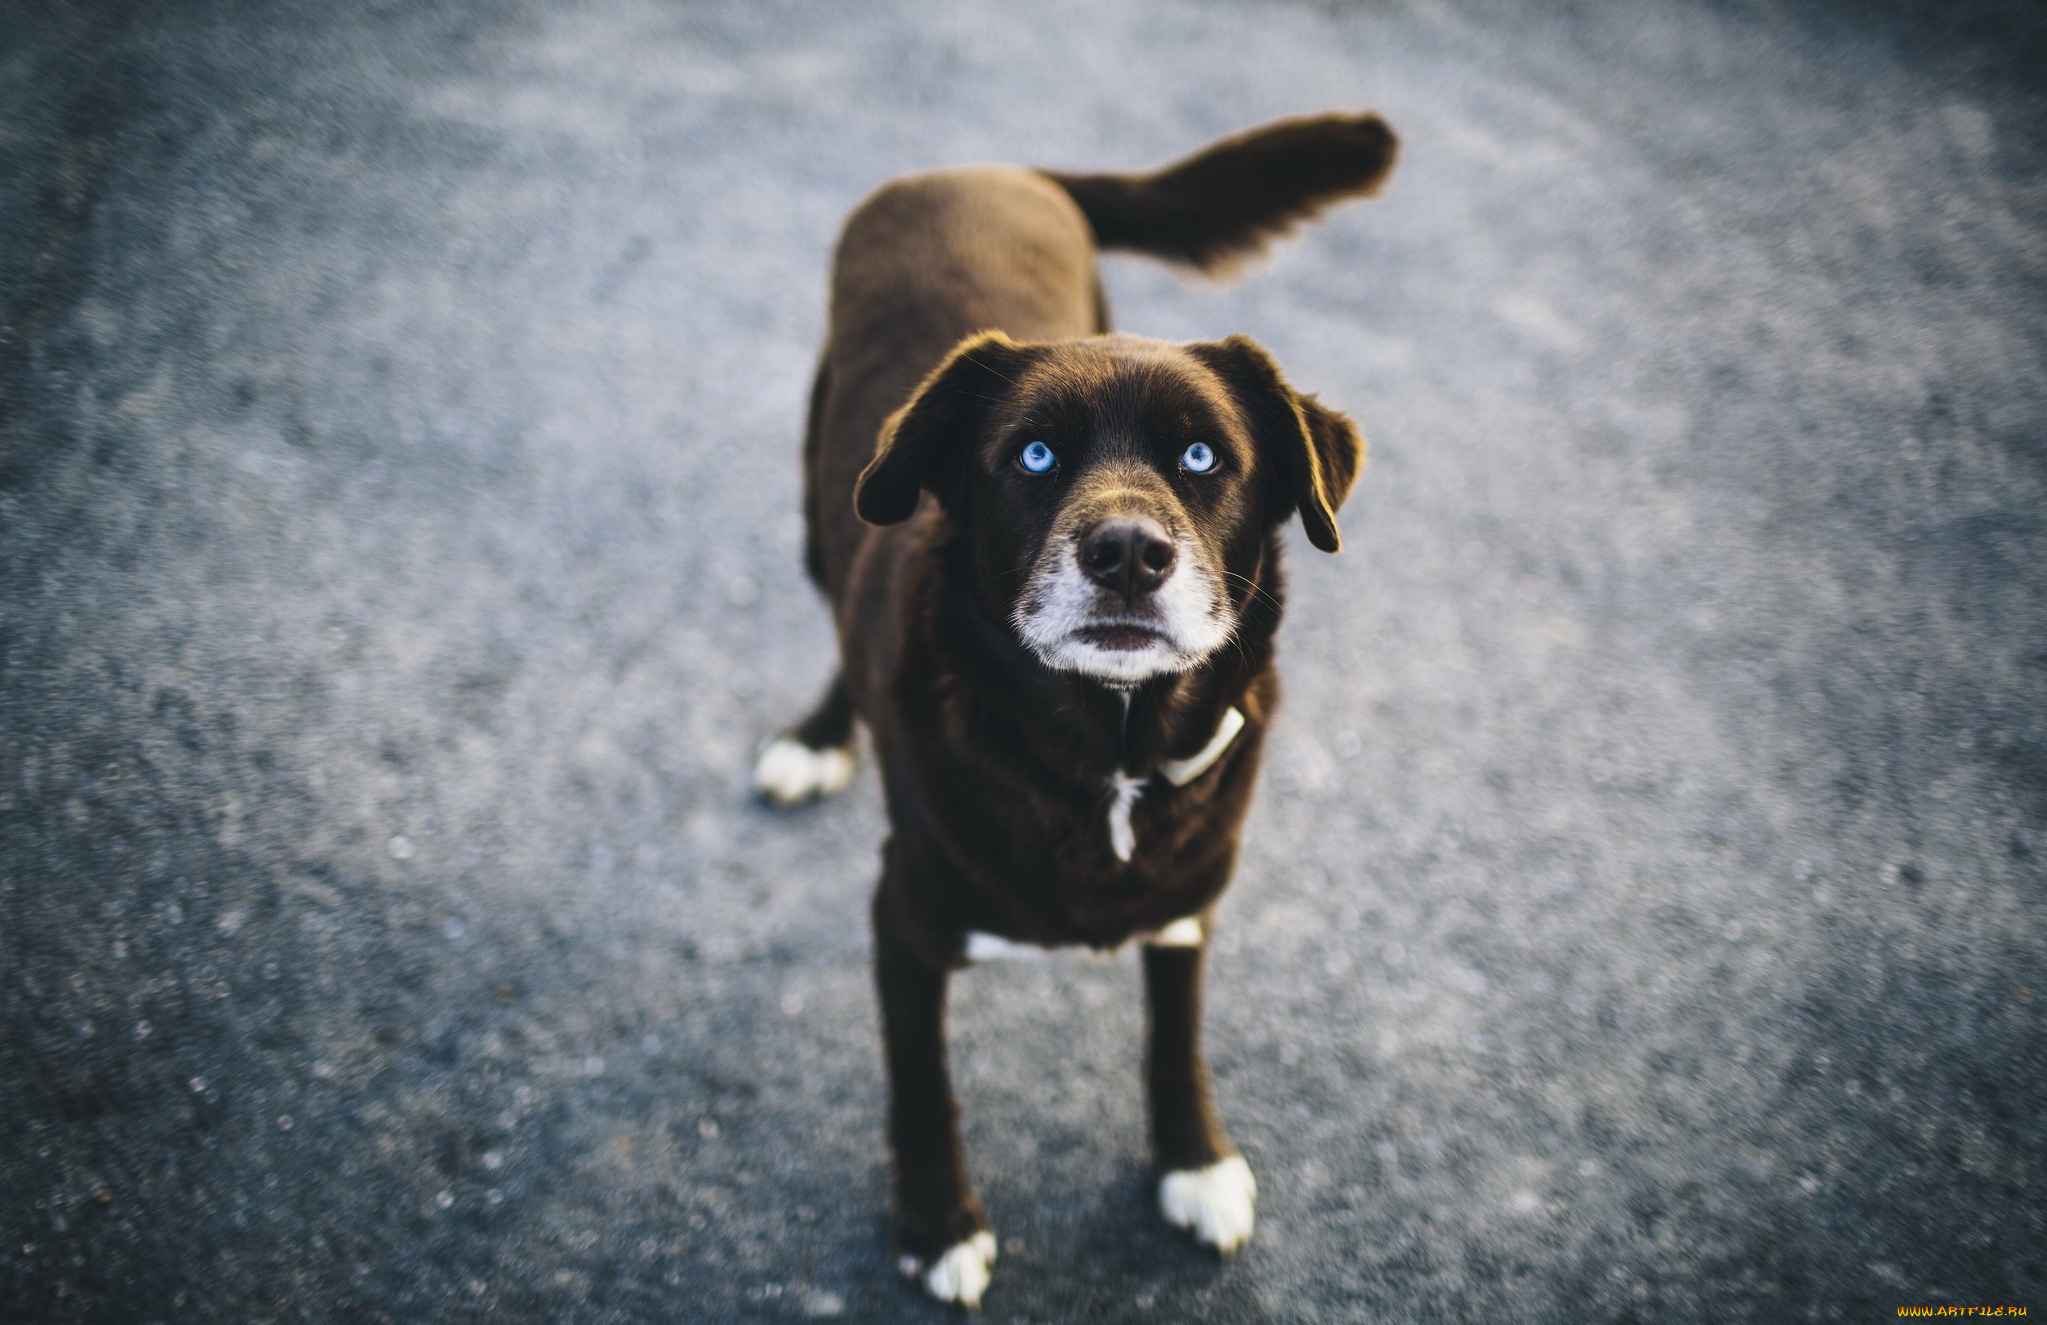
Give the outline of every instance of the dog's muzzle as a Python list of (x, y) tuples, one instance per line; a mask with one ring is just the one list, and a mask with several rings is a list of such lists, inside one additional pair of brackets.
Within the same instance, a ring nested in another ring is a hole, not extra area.
[(1162, 522), (1150, 515), (1125, 511), (1101, 517), (1074, 534), (1052, 541), (1038, 563), (1013, 619), (1022, 638), (1049, 666), (1090, 675), (1114, 685), (1133, 685), (1153, 675), (1192, 667), (1227, 638), (1229, 624), (1220, 610), (1212, 573), (1204, 567), (1194, 544), (1173, 539)]

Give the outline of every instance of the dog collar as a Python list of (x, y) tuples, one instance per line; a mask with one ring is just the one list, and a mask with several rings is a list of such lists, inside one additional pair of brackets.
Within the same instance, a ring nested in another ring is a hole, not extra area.
[[(1200, 776), (1216, 763), (1246, 724), (1240, 709), (1232, 706), (1224, 714), (1213, 737), (1200, 751), (1187, 759), (1164, 761), (1156, 770), (1176, 787), (1185, 786)], [(1132, 810), (1148, 779), (1128, 776), (1119, 770), (1112, 776), (1110, 785), (1113, 793), (1108, 812), (1108, 825), (1112, 850), (1119, 860), (1129, 862), (1134, 854), (1135, 842), (1131, 818)]]
[(1245, 718), (1239, 709), (1232, 705), (1224, 714), (1213, 737), (1198, 753), (1186, 759), (1164, 761), (1157, 770), (1176, 787), (1185, 786), (1205, 772), (1221, 757), (1245, 725)]

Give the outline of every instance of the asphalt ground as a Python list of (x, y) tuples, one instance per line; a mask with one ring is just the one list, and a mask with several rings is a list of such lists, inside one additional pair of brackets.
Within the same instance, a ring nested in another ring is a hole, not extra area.
[(1153, 1214), (1138, 1093), (1138, 976), (1130, 956), (981, 967), (956, 982), (954, 1044), (975, 1174), (1005, 1246), (984, 1316), (1010, 1321), (1859, 1321), (1935, 1304), (2047, 1307), (2047, 1071), (2042, 879), (2047, 832), (2047, 44), (2031, 7), (1703, 3), (664, 4), (653, 0), (6, 7), (0, 37), (0, 1317), (32, 1321), (937, 1320), (885, 1255), (882, 1095), (863, 915), (883, 826), (871, 770), (839, 801), (779, 816), (749, 800), (750, 760), (828, 675), (826, 615), (799, 571), (797, 443), (835, 224), (890, 174), (974, 160), (1137, 168), (1277, 113), (1372, 106), (1403, 132), (1407, 154), (1385, 199), (1343, 210), (1227, 289), (1119, 258), (1106, 275), (1121, 327), (1176, 339), (1250, 333), (1373, 440), (1338, 558), (1294, 542), (1284, 710), (1217, 942), (1208, 1030), (1223, 1110), (1262, 1183), (1257, 1240), (1224, 1266)]

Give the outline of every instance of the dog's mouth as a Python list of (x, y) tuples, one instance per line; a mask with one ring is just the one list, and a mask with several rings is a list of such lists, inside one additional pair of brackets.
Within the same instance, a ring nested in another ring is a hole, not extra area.
[(1171, 637), (1165, 632), (1156, 628), (1128, 622), (1114, 622), (1082, 626), (1072, 633), (1071, 639), (1108, 651), (1127, 652), (1172, 645)]

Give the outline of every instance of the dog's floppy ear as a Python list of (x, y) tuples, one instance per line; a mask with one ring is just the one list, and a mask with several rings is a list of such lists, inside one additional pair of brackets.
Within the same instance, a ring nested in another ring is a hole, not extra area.
[(1189, 345), (1187, 349), (1219, 374), (1253, 431), (1262, 459), (1274, 466), (1279, 477), (1277, 521), (1298, 509), (1307, 537), (1316, 548), (1334, 554), (1342, 545), (1335, 512), (1345, 501), (1363, 463), (1367, 446), (1350, 419), (1289, 387), (1271, 357), (1252, 339), (1235, 334), (1220, 342)]
[(922, 488), (946, 499), (955, 489), (986, 414), (1012, 387), (1027, 355), (1025, 349), (999, 331), (984, 331), (963, 339), (925, 379), (908, 401), (885, 421), (879, 433), (875, 455), (857, 480), (854, 497), (857, 514), (869, 524), (886, 525), (906, 520), (914, 511)]

